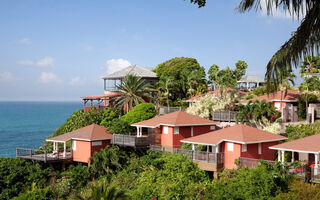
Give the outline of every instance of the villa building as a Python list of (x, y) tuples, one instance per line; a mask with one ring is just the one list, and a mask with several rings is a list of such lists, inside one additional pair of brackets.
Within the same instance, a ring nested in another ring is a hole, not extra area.
[(151, 119), (136, 123), (130, 125), (137, 128), (137, 132), (136, 136), (131, 135), (127, 136), (123, 135), (118, 135), (114, 134), (113, 144), (136, 147), (149, 147), (149, 145), (159, 145), (164, 147), (173, 149), (181, 147), (181, 140), (194, 136), (200, 135), (211, 131), (216, 129), (216, 122), (193, 115), (187, 113), (182, 111), (178, 111), (155, 117)]
[(256, 128), (241, 124), (235, 126), (226, 128), (200, 135), (181, 140), (182, 143), (187, 143), (192, 144), (192, 149), (194, 150), (196, 145), (202, 145), (207, 146), (207, 151), (213, 154), (222, 153), (224, 154), (224, 169), (232, 169), (237, 167), (235, 161), (239, 159), (239, 162), (242, 162), (242, 165), (256, 164), (260, 158), (261, 159), (272, 162), (275, 159), (276, 151), (268, 148), (277, 144), (281, 141), (287, 139), (285, 137), (267, 132)]
[[(53, 142), (53, 152), (47, 152), (45, 148), (43, 153), (39, 153), (30, 149), (17, 148), (17, 153), (16, 157), (26, 159), (47, 162), (47, 163), (60, 162), (73, 162), (71, 161), (89, 163), (91, 158), (95, 152), (97, 152), (111, 144), (112, 135), (107, 131), (105, 127), (95, 124), (90, 125), (55, 137), (53, 137), (46, 139), (46, 142)], [(59, 143), (63, 143), (63, 151), (59, 150)], [(71, 149), (67, 149), (67, 142), (71, 142)]]
[[(130, 74), (135, 75), (140, 77), (147, 82), (152, 83), (158, 81), (158, 78), (155, 73), (150, 70), (151, 69), (144, 68), (134, 65), (132, 65), (120, 70), (110, 74), (109, 75), (102, 78), (104, 81), (104, 94), (100, 95), (90, 96), (81, 97), (84, 103), (84, 111), (87, 112), (91, 107), (95, 106), (99, 109), (103, 110), (105, 106), (106, 107), (107, 107), (111, 104), (115, 97), (119, 96), (117, 85), (121, 85), (123, 82), (124, 77)], [(91, 105), (87, 106), (87, 104), (89, 101)]]
[(244, 77), (238, 81), (237, 80), (238, 86), (238, 88), (242, 90), (251, 90), (264, 85), (265, 84), (265, 80), (261, 78), (254, 76), (246, 76)]

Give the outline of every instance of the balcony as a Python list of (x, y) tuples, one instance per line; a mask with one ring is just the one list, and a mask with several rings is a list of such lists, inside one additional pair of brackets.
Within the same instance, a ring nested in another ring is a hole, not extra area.
[(84, 112), (89, 112), (91, 110), (95, 110), (101, 112), (99, 111), (104, 111), (105, 108), (107, 108), (107, 106), (84, 106)]
[(121, 146), (125, 146), (139, 148), (148, 147), (151, 143), (151, 137), (149, 136), (144, 136), (138, 137), (135, 135), (129, 135), (117, 134), (113, 134), (112, 143), (112, 144)]
[(197, 163), (199, 168), (208, 171), (219, 171), (223, 169), (224, 167), (224, 153), (215, 153), (200, 151), (196, 151), (184, 149), (179, 149), (177, 148), (175, 149), (167, 147), (161, 146), (150, 145), (150, 150), (155, 151), (170, 152), (170, 153), (186, 155), (185, 156), (194, 162)]

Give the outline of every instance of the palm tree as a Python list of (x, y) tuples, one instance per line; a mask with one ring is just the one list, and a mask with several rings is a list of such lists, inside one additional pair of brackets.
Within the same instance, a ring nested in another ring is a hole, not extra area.
[(158, 95), (160, 96), (159, 97), (161, 96), (159, 95), (163, 95), (166, 99), (166, 101), (168, 109), (169, 109), (169, 103), (170, 89), (173, 84), (172, 78), (170, 77), (167, 77), (160, 79), (158, 83), (157, 82), (157, 86), (159, 93), (163, 93)]
[(241, 12), (246, 12), (253, 8), (262, 10), (262, 2), (266, 3), (267, 12), (270, 16), (273, 10), (281, 9), (292, 16), (292, 18), (302, 18), (300, 26), (297, 29), (292, 35), (290, 39), (282, 45), (280, 49), (274, 54), (267, 65), (266, 77), (267, 81), (268, 89), (272, 83), (278, 85), (277, 82), (281, 71), (291, 71), (294, 66), (296, 69), (303, 57), (313, 54), (315, 52), (319, 53), (320, 37), (320, 0), (308, 0), (304, 1), (298, 0), (267, 0), (263, 1), (257, 0), (241, 0), (241, 1), (237, 9)]
[[(306, 56), (311, 55), (315, 52), (319, 53), (320, 39), (320, 0), (263, 0), (265, 1), (257, 0), (241, 0), (238, 6), (238, 11), (243, 12), (249, 11), (253, 8), (262, 10), (262, 7), (267, 7), (267, 15), (272, 15), (272, 12), (281, 8), (285, 12), (295, 18), (299, 19), (302, 18), (300, 25), (292, 35), (290, 39), (283, 44), (280, 48), (272, 57), (267, 65), (266, 75), (268, 90), (272, 84), (278, 85), (277, 80), (278, 80), (279, 72), (284, 70), (291, 71), (293, 67), (297, 67), (302, 59)], [(196, 4), (200, 7), (205, 6), (207, 0), (190, 0), (190, 2)], [(265, 6), (261, 5), (265, 2)]]
[(117, 87), (119, 91), (118, 92), (120, 95), (116, 100), (117, 105), (121, 107), (128, 112), (136, 105), (137, 105), (146, 101), (142, 98), (145, 97), (149, 97), (149, 89), (148, 91), (149, 84), (147, 83), (140, 77), (130, 74), (123, 79), (123, 80), (122, 84), (118, 85), (117, 86)]
[(282, 101), (285, 96), (286, 98), (287, 92), (287, 91), (290, 87), (290, 84), (295, 85), (294, 78), (295, 80), (296, 76), (292, 71), (288, 71), (284, 70), (279, 74), (279, 83), (278, 88), (279, 88), (281, 92), (280, 109), (281, 113), (282, 111)]

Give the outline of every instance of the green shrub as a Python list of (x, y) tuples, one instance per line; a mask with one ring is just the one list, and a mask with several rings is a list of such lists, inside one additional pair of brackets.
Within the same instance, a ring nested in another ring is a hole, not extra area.
[(80, 164), (76, 165), (77, 166), (71, 165), (69, 168), (69, 169), (61, 174), (62, 176), (66, 176), (69, 180), (71, 185), (72, 190), (79, 190), (86, 185), (89, 179), (89, 172), (88, 167)]
[(0, 157), (0, 199), (10, 199), (15, 196), (24, 191), (30, 189), (30, 187), (34, 182), (36, 186), (42, 187), (48, 181), (49, 177), (49, 169), (44, 169), (38, 164), (33, 165), (33, 164), (24, 160), (19, 159), (15, 158), (4, 158)]
[(108, 124), (107, 129), (107, 130), (113, 134), (129, 134), (134, 132), (137, 130), (133, 127), (131, 127), (129, 123), (121, 119), (118, 118), (113, 120)]
[(111, 123), (114, 119), (118, 119), (120, 115), (120, 113), (116, 111), (114, 111), (111, 109), (105, 109), (104, 113), (103, 114), (103, 119), (100, 124), (102, 126), (106, 127), (110, 127)]
[(70, 194), (72, 190), (71, 183), (70, 179), (66, 178), (67, 177), (63, 177), (51, 186), (52, 192), (53, 192), (55, 197), (59, 198), (66, 199)]
[(131, 111), (121, 117), (121, 119), (131, 125), (131, 124), (143, 121), (154, 117), (155, 115), (156, 117), (157, 112), (155, 109), (154, 105), (150, 103), (141, 103), (133, 108)]
[(286, 134), (288, 138), (288, 141), (294, 140), (302, 138), (313, 135), (320, 133), (320, 129), (318, 126), (317, 128), (317, 123), (315, 124), (305, 124), (294, 126), (295, 125), (290, 125), (286, 127)]
[(13, 198), (13, 200), (51, 200), (56, 199), (53, 193), (50, 188), (46, 188), (42, 189), (36, 189), (36, 190), (24, 193), (22, 193), (17, 197)]
[(283, 193), (276, 197), (275, 200), (316, 200), (320, 199), (320, 190), (318, 186), (319, 185), (312, 185), (308, 183), (304, 183), (303, 181), (295, 181), (294, 183), (290, 184), (290, 191), (287, 193)]
[(290, 184), (291, 178), (285, 174), (285, 170), (278, 164), (274, 165), (263, 162), (255, 168), (251, 169), (245, 168), (241, 168), (237, 170), (233, 170), (224, 172), (219, 180), (215, 180), (207, 189), (205, 199), (212, 199), (216, 200), (233, 199), (245, 200), (250, 199), (272, 199), (276, 196), (283, 192), (288, 192), (288, 185)]

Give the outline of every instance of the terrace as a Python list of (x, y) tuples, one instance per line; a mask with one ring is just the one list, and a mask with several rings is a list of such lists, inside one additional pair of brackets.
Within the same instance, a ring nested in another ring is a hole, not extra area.
[(41, 151), (43, 150), (28, 148), (16, 148), (16, 157), (18, 158), (35, 161), (38, 161), (46, 163), (65, 162), (71, 162), (72, 160), (72, 151), (60, 152), (48, 152), (45, 150)]

